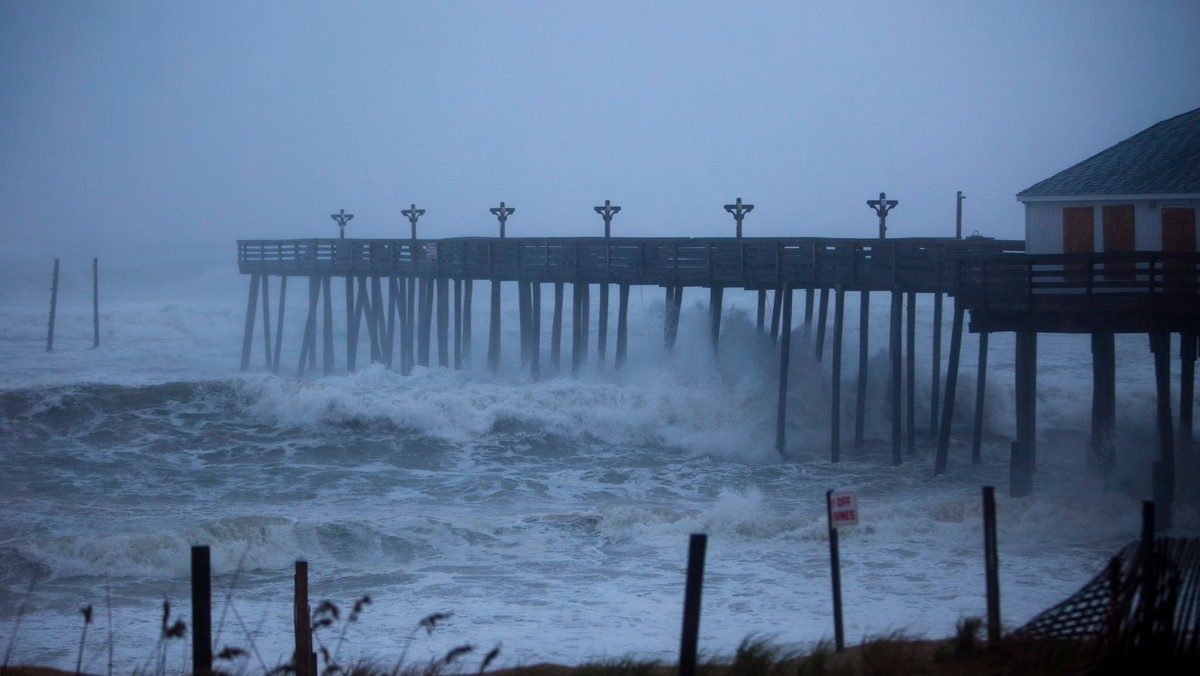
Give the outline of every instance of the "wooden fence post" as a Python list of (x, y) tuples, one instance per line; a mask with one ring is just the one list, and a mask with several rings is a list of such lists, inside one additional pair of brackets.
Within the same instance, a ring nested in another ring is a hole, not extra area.
[(211, 581), (210, 548), (206, 545), (198, 545), (191, 548), (191, 577), (193, 638), (192, 642), (193, 660), (193, 673), (198, 674), (209, 674), (212, 670), (211, 599)]
[(987, 614), (987, 629), (989, 648), (997, 647), (1001, 637), (1000, 602), (995, 500), (994, 487), (986, 485), (983, 489), (983, 504)]
[(297, 676), (316, 676), (314, 666), (314, 657), (312, 649), (312, 636), (310, 610), (308, 598), (308, 567), (306, 561), (295, 561), (294, 591), (294, 657), (293, 664)]
[(680, 653), (678, 673), (682, 676), (694, 676), (696, 669), (700, 615), (707, 536), (699, 533), (693, 533), (690, 537)]

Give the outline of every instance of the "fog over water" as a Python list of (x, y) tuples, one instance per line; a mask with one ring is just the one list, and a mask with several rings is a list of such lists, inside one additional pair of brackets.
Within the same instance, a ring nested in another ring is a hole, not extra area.
[[(189, 619), (188, 547), (213, 546), (215, 612), (225, 617), (218, 643), (252, 650), (243, 665), (252, 673), (289, 659), (291, 566), (309, 560), (314, 601), (374, 600), (346, 636), (341, 658), (397, 659), (419, 619), (435, 611), (454, 615), (431, 635), (415, 634), (406, 658), (416, 663), (468, 642), (481, 654), (501, 643), (501, 665), (623, 657), (673, 660), (677, 655), (688, 534), (710, 536), (700, 649), (728, 655), (751, 633), (803, 645), (832, 637), (824, 491), (856, 491), (863, 525), (841, 533), (847, 640), (893, 632), (948, 636), (959, 618), (985, 613), (980, 487), (997, 486), (1003, 622), (1013, 628), (1076, 590), (1138, 533), (1155, 447), (1153, 366), (1145, 336), (1118, 337), (1117, 467), (1106, 482), (1084, 462), (1092, 397), (1087, 338), (1044, 335), (1039, 341), (1038, 466), (1033, 497), (1007, 497), (1008, 453), (1014, 430), (1012, 336), (992, 337), (982, 463), (969, 461), (976, 337), (965, 339), (948, 473), (935, 478), (928, 434), (932, 303), (922, 296), (918, 310), (917, 451), (892, 468), (886, 382), (887, 297), (873, 293), (866, 445), (852, 447), (858, 296), (847, 294), (841, 463), (829, 462), (830, 368), (798, 327), (793, 339), (787, 462), (774, 452), (778, 350), (754, 330), (754, 294), (728, 290), (719, 353), (708, 344), (707, 293), (687, 290), (677, 348), (663, 350), (661, 288), (632, 290), (629, 365), (620, 371), (592, 356), (579, 379), (552, 370), (543, 339), (543, 379), (520, 374), (515, 289), (506, 288), (501, 372), (486, 372), (487, 304), (476, 302), (474, 358), (464, 371), (420, 367), (407, 378), (365, 361), (365, 336), (357, 373), (345, 374), (344, 320), (335, 320), (338, 374), (295, 378), (303, 320), (300, 288), (289, 289), (281, 376), (265, 372), (259, 334), (249, 372), (238, 371), (248, 280), (237, 273), (235, 239), (337, 236), (330, 214), (346, 208), (348, 237), (407, 236), (401, 210), (417, 203), (422, 237), (496, 235), (490, 208), (506, 200), (510, 236), (600, 235), (593, 207), (607, 199), (624, 208), (612, 223), (618, 236), (732, 236), (734, 221), (720, 207), (740, 196), (756, 208), (744, 221), (747, 236), (875, 236), (878, 220), (863, 202), (884, 191), (901, 202), (888, 219), (890, 236), (952, 235), (956, 190), (967, 194), (964, 232), (1021, 239), (1024, 215), (1014, 193), (1159, 121), (1200, 106), (1200, 8), (1194, 2), (936, 3), (566, 3), (0, 2), (0, 508), (0, 643), (11, 662), (74, 668), (83, 606), (95, 606), (83, 668), (101, 672), (127, 672), (155, 664), (163, 598)], [(1181, 479), (1172, 533), (1200, 533), (1195, 486)], [(62, 261), (54, 352), (45, 352), (51, 266)], [(92, 350), (91, 258), (100, 258), (101, 346)], [(190, 652), (172, 642), (166, 664), (182, 670)], [(1180, 477), (1195, 476), (1194, 456), (1183, 454)]]

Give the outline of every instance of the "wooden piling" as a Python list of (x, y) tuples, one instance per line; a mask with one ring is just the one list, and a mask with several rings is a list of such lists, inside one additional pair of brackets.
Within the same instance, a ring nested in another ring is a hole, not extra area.
[(981, 461), (982, 436), (984, 421), (988, 350), (989, 333), (981, 330), (979, 337), (978, 362), (976, 384), (976, 395), (972, 445), (972, 462), (978, 465)]
[(757, 304), (756, 327), (757, 333), (761, 334), (764, 332), (765, 320), (766, 296), (766, 289), (759, 289), (757, 292)]
[(540, 378), (540, 341), (541, 319), (541, 283), (534, 282), (531, 288), (532, 295), (531, 302), (531, 375), (536, 379)]
[(531, 331), (531, 311), (532, 295), (529, 282), (520, 279), (517, 283), (518, 295), (518, 309), (520, 344), (520, 365), (523, 372), (528, 367), (530, 361)]
[(397, 305), (397, 316), (399, 324), (400, 373), (404, 375), (410, 374), (414, 363), (413, 356), (413, 330), (409, 303), (411, 298), (410, 289), (413, 282), (412, 278), (401, 277), (396, 279), (398, 293), (396, 301)]
[(501, 329), (500, 298), (501, 282), (497, 279), (492, 279), (491, 286), (490, 321), (489, 329), (488, 368), (493, 372), (498, 371), (500, 358), (500, 333)]
[(1036, 377), (1037, 361), (1036, 357), (1037, 333), (1029, 328), (1016, 331), (1015, 369), (1016, 373), (1016, 427), (1017, 435), (1016, 456), (1012, 461), (1012, 495), (1017, 498), (1032, 494), (1032, 483), (1036, 462)]
[(381, 278), (377, 275), (372, 275), (370, 283), (370, 301), (367, 319), (372, 363), (378, 363), (383, 361), (382, 352), (383, 314), (382, 289)]
[(675, 346), (682, 303), (683, 286), (666, 286), (664, 328), (664, 346), (671, 351)]
[[(940, 372), (942, 320), (943, 314), (943, 293), (934, 291), (933, 296), (934, 304), (932, 346), (931, 354), (932, 364), (930, 410), (930, 438), (936, 439), (938, 435), (938, 418), (941, 373)], [(985, 331), (980, 335), (986, 335)]]
[(293, 618), (294, 624), (294, 648), (293, 667), (297, 676), (316, 676), (314, 665), (314, 654), (312, 648), (311, 611), (309, 603), (308, 584), (308, 567), (306, 561), (295, 561)]
[(571, 371), (572, 375), (577, 377), (580, 369), (581, 355), (581, 328), (582, 298), (580, 285), (576, 283), (572, 287), (572, 319), (571, 342)]
[(417, 326), (417, 319), (419, 314), (418, 278), (415, 274), (408, 277), (407, 281), (404, 330), (402, 332), (402, 340), (407, 357), (404, 373), (409, 375), (417, 362), (416, 337), (419, 333)]
[(437, 277), (434, 282), (437, 296), (436, 317), (438, 340), (438, 366), (448, 368), (450, 363), (449, 348), (449, 279), (445, 277)]
[(1174, 432), (1171, 409), (1170, 364), (1170, 334), (1166, 329), (1156, 328), (1150, 332), (1151, 348), (1153, 352), (1155, 365), (1157, 426), (1159, 442), (1159, 452), (1154, 489), (1154, 500), (1161, 521), (1166, 528), (1170, 528), (1170, 515), (1174, 499), (1175, 483), (1175, 465)]
[(581, 366), (586, 364), (589, 347), (590, 323), (590, 285), (586, 284), (581, 284), (582, 289), (581, 294), (581, 314), (580, 318), (581, 332)]
[(870, 292), (864, 289), (860, 294), (859, 331), (859, 351), (856, 398), (855, 423), (855, 435), (854, 442), (856, 447), (861, 447), (864, 443), (866, 393), (868, 381), (869, 345), (869, 314)]
[(987, 634), (989, 648), (996, 648), (1001, 638), (1002, 628), (1001, 623), (997, 532), (994, 487), (986, 485), (983, 489), (983, 507), (986, 597), (987, 617)]
[(551, 351), (551, 362), (553, 367), (557, 372), (561, 367), (561, 349), (564, 295), (564, 286), (563, 282), (554, 282), (554, 304), (552, 322)]
[(430, 366), (432, 327), (433, 319), (432, 315), (433, 305), (432, 301), (433, 287), (433, 281), (431, 277), (423, 276), (419, 278), (418, 291), (419, 300), (417, 328), (418, 332), (417, 341), (417, 365), (424, 367)]
[[(333, 320), (331, 290), (331, 277), (326, 275), (322, 277), (323, 307), (324, 353), (323, 351), (324, 371), (326, 375), (332, 374), (335, 368), (334, 357), (333, 326)], [(315, 361), (315, 348), (311, 356)]]
[[(93, 338), (94, 336), (93, 348), (99, 347), (100, 343), (99, 316), (98, 268), (98, 258), (94, 257), (92, 266), (93, 276)], [(270, 360), (270, 352), (268, 346), (268, 360)]]
[(269, 275), (262, 275), (261, 293), (262, 311), (262, 322), (264, 338), (264, 348), (266, 367), (270, 371), (273, 362), (272, 357), (272, 348), (270, 319), (269, 292)]
[(210, 550), (208, 545), (191, 546), (191, 578), (193, 674), (200, 675), (211, 674), (212, 668), (211, 575)]
[(453, 287), (453, 309), (454, 335), (453, 352), (454, 370), (460, 370), (463, 366), (463, 313), (462, 280), (455, 277)]
[(464, 364), (469, 363), (471, 352), (472, 322), (472, 304), (473, 280), (469, 279), (463, 279), (463, 299), (462, 328), (463, 332), (461, 345), (462, 347), (462, 359)]
[(780, 317), (782, 302), (782, 297), (783, 291), (782, 287), (776, 287), (774, 294), (774, 302), (772, 308), (772, 315), (770, 333), (772, 344), (776, 344), (779, 335)]
[(1190, 454), (1194, 449), (1193, 426), (1193, 414), (1195, 383), (1195, 363), (1197, 355), (1197, 336), (1195, 332), (1185, 331), (1180, 334), (1180, 359), (1181, 371), (1180, 382), (1179, 431), (1176, 446), (1181, 454)]
[(1092, 331), (1091, 342), (1093, 381), (1091, 429), (1088, 464), (1097, 467), (1105, 476), (1109, 472), (1115, 459), (1112, 455), (1112, 437), (1115, 420), (1116, 377), (1115, 372), (1115, 334), (1110, 331)]
[(803, 337), (806, 346), (810, 344), (815, 304), (815, 288), (810, 287), (805, 289), (805, 304)]
[(828, 311), (829, 291), (828, 287), (820, 288), (818, 317), (817, 324), (817, 335), (815, 351), (815, 359), (819, 362), (823, 360), (823, 356)]
[(836, 286), (835, 298), (834, 323), (832, 353), (831, 422), (831, 462), (840, 462), (840, 434), (841, 422), (840, 413), (841, 391), (841, 371), (844, 313), (844, 286), (840, 284)]
[(620, 284), (619, 289), (617, 336), (615, 364), (615, 368), (619, 369), (624, 365), (627, 355), (627, 334), (628, 320), (627, 322), (629, 293), (630, 286), (627, 284)]
[(935, 475), (944, 474), (947, 468), (948, 460), (948, 452), (956, 391), (962, 337), (964, 309), (956, 303), (952, 323), (950, 352), (944, 391), (944, 400), (941, 409), (941, 422), (938, 428), (938, 441), (935, 464)]
[(383, 354), (384, 362), (388, 369), (394, 369), (394, 359), (396, 316), (400, 302), (400, 295), (399, 286), (396, 276), (388, 277), (388, 282), (385, 336), (383, 342)]
[(713, 350), (716, 352), (719, 345), (719, 341), (721, 318), (723, 307), (723, 287), (713, 286), (710, 290), (710, 339)]
[[(241, 361), (241, 371), (248, 370), (253, 338), (256, 310), (261, 274), (251, 274), (250, 288), (246, 312)], [(58, 275), (58, 260), (56, 258), (54, 272), (54, 283), (52, 291), (49, 332), (47, 342), (47, 351), (52, 351)]]
[(597, 352), (598, 366), (602, 369), (604, 366), (606, 357), (608, 326), (609, 304), (609, 297), (610, 293), (609, 284), (606, 282), (599, 284), (599, 306), (597, 330)]
[(893, 289), (891, 297), (889, 356), (891, 368), (889, 383), (889, 401), (891, 409), (893, 464), (897, 465), (901, 464), (902, 433), (902, 347), (901, 342), (902, 302), (903, 292)]
[(316, 317), (317, 307), (320, 289), (320, 283), (318, 275), (309, 275), (308, 313), (306, 317), (305, 332), (302, 341), (301, 350), (297, 372), (297, 377), (303, 376), (306, 364), (315, 350)]
[(701, 611), (701, 604), (707, 537), (705, 534), (694, 533), (690, 535), (681, 639), (680, 655), (678, 665), (678, 676), (695, 676), (697, 664), (698, 639)]
[(348, 372), (355, 371), (358, 341), (357, 337), (359, 325), (359, 309), (356, 305), (355, 287), (356, 281), (354, 275), (347, 275), (345, 279), (346, 332), (347, 348), (346, 363)]
[(280, 279), (280, 285), (275, 342), (272, 363), (272, 370), (275, 374), (279, 372), (284, 320), (286, 297), (286, 292), (288, 276), (283, 274)]
[(915, 453), (915, 438), (916, 434), (915, 415), (915, 367), (916, 309), (916, 292), (908, 292), (907, 297), (906, 336), (906, 395), (905, 399), (906, 411), (906, 434), (907, 452), (911, 455)]
[(788, 377), (790, 365), (790, 353), (792, 310), (792, 287), (786, 283), (782, 287), (782, 317), (780, 345), (779, 389), (778, 394), (776, 448), (780, 456), (787, 460), (788, 456), (786, 450), (786, 420)]

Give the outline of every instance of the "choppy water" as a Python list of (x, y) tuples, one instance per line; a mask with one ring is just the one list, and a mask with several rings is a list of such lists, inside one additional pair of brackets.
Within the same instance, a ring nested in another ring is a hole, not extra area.
[[(374, 365), (350, 375), (302, 378), (238, 371), (246, 283), (229, 266), (186, 288), (113, 289), (104, 303), (102, 346), (91, 350), (90, 292), (65, 284), (54, 352), (45, 353), (45, 291), (8, 290), (0, 301), (0, 642), (10, 662), (74, 668), (84, 605), (96, 608), (84, 655), (85, 670), (113, 670), (125, 673), (154, 663), (164, 598), (183, 619), (189, 619), (189, 547), (212, 546), (218, 643), (254, 650), (243, 666), (253, 672), (289, 659), (291, 567), (298, 558), (309, 562), (313, 600), (330, 599), (347, 609), (364, 594), (374, 601), (345, 635), (340, 658), (397, 659), (420, 618), (437, 611), (454, 615), (431, 634), (416, 633), (405, 659), (420, 661), (467, 642), (481, 654), (501, 643), (500, 665), (622, 657), (671, 660), (677, 655), (688, 535), (709, 534), (700, 647), (708, 654), (729, 654), (750, 634), (806, 645), (833, 636), (824, 491), (853, 489), (859, 497), (862, 525), (841, 534), (847, 640), (901, 630), (914, 635), (949, 636), (958, 618), (985, 615), (980, 488), (997, 486), (1003, 618), (1014, 627), (1075, 591), (1138, 532), (1153, 450), (1153, 379), (1144, 336), (1119, 340), (1119, 465), (1108, 487), (1086, 469), (1083, 450), (1091, 404), (1087, 339), (1045, 336), (1040, 344), (1039, 465), (1032, 498), (1007, 498), (1007, 454), (1012, 432), (1012, 340), (992, 339), (984, 463), (969, 463), (975, 341), (966, 339), (949, 473), (934, 478), (928, 427), (930, 308), (921, 307), (917, 453), (892, 468), (885, 392), (886, 298), (874, 298), (867, 445), (853, 448), (857, 308), (848, 307), (841, 463), (828, 462), (829, 365), (815, 363), (799, 329), (794, 344), (788, 462), (774, 452), (777, 353), (753, 328), (753, 295), (729, 292), (719, 356), (708, 347), (705, 299), (688, 296), (677, 349), (669, 356), (661, 347), (662, 296), (657, 289), (633, 290), (629, 366), (618, 372), (592, 359), (581, 378), (550, 373), (536, 382), (518, 373), (515, 317), (506, 319), (504, 368), (491, 376), (477, 363), (466, 370), (422, 369), (406, 378)], [(1182, 474), (1175, 531), (1198, 533), (1192, 475)], [(291, 301), (283, 364), (298, 359), (301, 302)], [(191, 650), (178, 640), (167, 652), (167, 668), (184, 668)], [(476, 362), (486, 353), (486, 331), (476, 330)], [(487, 327), (486, 308), (478, 308), (474, 326)]]

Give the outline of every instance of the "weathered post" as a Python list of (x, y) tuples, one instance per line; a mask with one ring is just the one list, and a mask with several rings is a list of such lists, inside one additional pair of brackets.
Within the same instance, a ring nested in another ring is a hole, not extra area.
[(859, 351), (856, 402), (855, 433), (855, 447), (861, 447), (864, 443), (865, 413), (866, 392), (868, 381), (869, 318), (870, 291), (864, 289), (860, 294), (859, 332)]
[(915, 438), (916, 434), (915, 415), (915, 368), (916, 308), (916, 293), (911, 291), (907, 293), (906, 314), (906, 387), (906, 436), (907, 452), (911, 455), (915, 453)]
[(280, 365), (280, 355), (281, 351), (285, 305), (286, 301), (287, 275), (281, 275), (279, 297), (279, 305), (276, 329), (274, 352), (272, 364), (272, 371), (278, 374)]
[[(98, 280), (98, 258), (93, 257), (93, 320), (94, 348), (98, 347), (100, 343), (99, 318), (99, 303)], [(270, 353), (268, 347), (268, 360), (270, 360)]]
[(957, 191), (956, 206), (956, 239), (962, 239), (962, 203), (965, 198), (965, 196), (962, 191)]
[(820, 289), (817, 325), (817, 337), (815, 351), (815, 358), (818, 362), (822, 361), (823, 356), (826, 328), (828, 313), (829, 289), (827, 286)]
[(843, 284), (837, 284), (835, 294), (834, 322), (832, 354), (831, 421), (831, 462), (840, 462), (840, 439), (841, 419), (840, 412), (841, 390), (841, 371), (844, 313), (844, 288)]
[(898, 200), (887, 200), (885, 193), (881, 192), (878, 200), (867, 200), (867, 205), (875, 211), (879, 218), (879, 239), (885, 239), (886, 235), (886, 218), (891, 209), (898, 205)]
[[(50, 328), (46, 334), (46, 353), (54, 350), (54, 311), (58, 309), (59, 299), (59, 258), (54, 258), (54, 276), (52, 281), (50, 281)], [(250, 284), (253, 285), (253, 279)]]
[(989, 648), (995, 648), (1001, 637), (1001, 623), (996, 514), (994, 487), (986, 485), (983, 489), (983, 505), (987, 617), (987, 629)]
[(707, 535), (699, 533), (694, 533), (690, 535), (685, 594), (679, 665), (679, 676), (694, 676), (696, 671), (699, 629)]
[(935, 464), (935, 475), (944, 474), (947, 468), (948, 460), (948, 451), (953, 413), (953, 407), (956, 391), (963, 322), (964, 309), (956, 303), (954, 311), (951, 335), (951, 345), (947, 371), (941, 422), (939, 426), (938, 441)]
[(1106, 476), (1111, 469), (1114, 458), (1112, 439), (1113, 426), (1115, 421), (1115, 397), (1116, 389), (1115, 366), (1115, 337), (1112, 331), (1093, 331), (1091, 338), (1093, 377), (1092, 417), (1088, 464), (1094, 466)]
[(560, 281), (554, 283), (554, 301), (552, 321), (551, 342), (551, 360), (553, 367), (557, 372), (560, 368), (561, 348), (563, 315), (564, 293), (564, 283)]
[(191, 583), (193, 643), (193, 674), (209, 674), (212, 670), (211, 576), (210, 548), (206, 545), (196, 545), (191, 548)]
[(788, 376), (789, 371), (792, 315), (792, 288), (790, 284), (785, 282), (782, 288), (782, 319), (780, 343), (780, 360), (779, 383), (777, 410), (777, 424), (776, 449), (780, 456), (787, 460), (788, 456), (785, 448), (786, 436), (786, 419)]
[(629, 292), (630, 284), (619, 284), (619, 291), (617, 337), (615, 366), (618, 370), (623, 366), (626, 360), (627, 350), (627, 329), (628, 323), (627, 319), (628, 311)]
[[(253, 342), (253, 335), (256, 316), (256, 310), (261, 274), (252, 273), (250, 283), (250, 290), (247, 305), (241, 360), (241, 370), (245, 371), (249, 368), (250, 355)], [(52, 290), (50, 321), (50, 329), (47, 344), (47, 352), (52, 349), (58, 273), (58, 259), (55, 260), (54, 283)]]
[(976, 381), (976, 401), (973, 432), (972, 455), (972, 462), (978, 465), (981, 461), (981, 450), (986, 388), (989, 333), (985, 330), (980, 332), (977, 376)]
[[(323, 307), (324, 349), (323, 353), (324, 371), (326, 375), (333, 373), (334, 366), (333, 322), (331, 292), (331, 278), (328, 274), (322, 277)], [(315, 350), (312, 354), (315, 359)]]
[(347, 223), (353, 218), (353, 214), (346, 214), (343, 208), (341, 209), (338, 214), (330, 214), (331, 218), (339, 225), (339, 239), (344, 239), (344, 229)]
[(463, 366), (463, 314), (462, 279), (455, 278), (453, 286), (453, 307), (454, 337), (453, 350), (454, 370), (460, 370)]
[(463, 320), (462, 327), (463, 331), (462, 344), (462, 357), (464, 364), (469, 363), (471, 351), (472, 321), (472, 310), (473, 280), (468, 278), (463, 281)]
[(1195, 363), (1197, 355), (1197, 336), (1195, 332), (1183, 331), (1180, 335), (1180, 359), (1181, 365), (1180, 388), (1180, 402), (1179, 431), (1177, 443), (1181, 453), (1191, 453), (1193, 449), (1193, 410), (1195, 383)]
[(1153, 466), (1153, 487), (1154, 501), (1158, 510), (1156, 517), (1166, 529), (1171, 527), (1171, 511), (1174, 499), (1175, 481), (1174, 433), (1171, 408), (1170, 365), (1170, 334), (1166, 329), (1156, 328), (1150, 332), (1150, 341), (1155, 363), (1157, 427), (1159, 446), (1159, 457)]
[(724, 288), (719, 286), (714, 286), (710, 288), (710, 339), (714, 352), (718, 350), (722, 309), (723, 303), (723, 292)]
[(934, 305), (932, 346), (932, 364), (930, 410), (930, 438), (937, 439), (940, 386), (941, 375), (940, 371), (943, 304), (943, 294), (939, 291), (935, 291), (933, 295)]
[(893, 465), (901, 465), (902, 431), (902, 356), (901, 351), (902, 299), (903, 293), (895, 288), (891, 294), (890, 323), (889, 356), (891, 368), (889, 382), (889, 400), (891, 413)]
[(296, 561), (294, 579), (294, 607), (293, 611), (294, 627), (294, 653), (293, 666), (297, 676), (317, 676), (313, 667), (315, 661), (312, 646), (312, 637), (310, 608), (308, 597), (308, 570), (307, 561)]
[(273, 362), (272, 357), (272, 348), (270, 318), (269, 295), (269, 275), (262, 274), (261, 294), (262, 310), (262, 324), (264, 336), (264, 348), (266, 364), (266, 368), (270, 370)]
[(1015, 445), (1015, 456), (1012, 460), (1013, 482), (1011, 490), (1013, 497), (1022, 497), (1032, 494), (1033, 478), (1036, 461), (1036, 364), (1037, 332), (1031, 329), (1024, 329), (1016, 331), (1015, 371), (1016, 381), (1016, 421), (1017, 441)]

